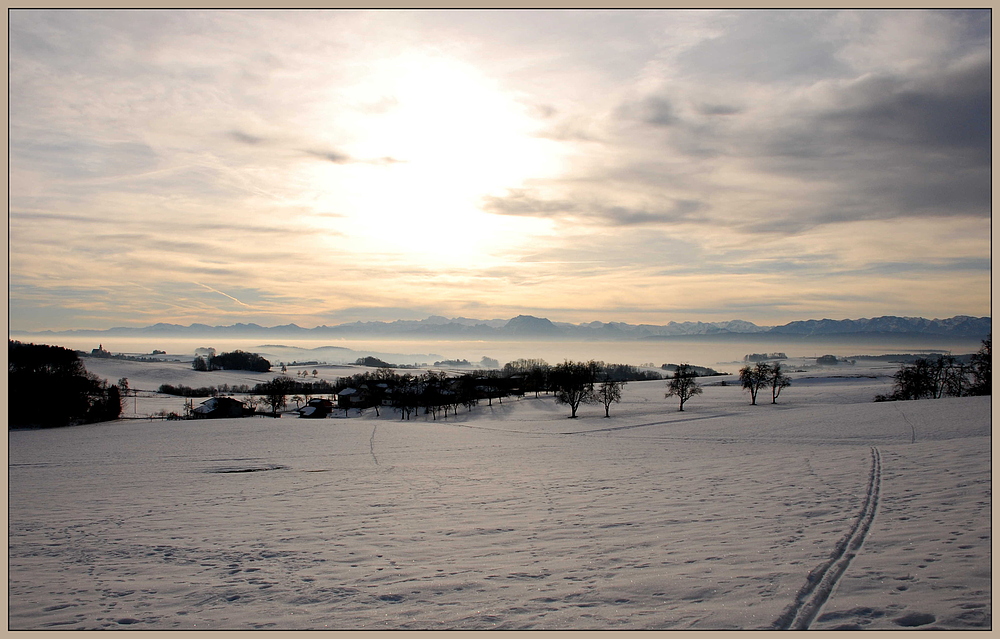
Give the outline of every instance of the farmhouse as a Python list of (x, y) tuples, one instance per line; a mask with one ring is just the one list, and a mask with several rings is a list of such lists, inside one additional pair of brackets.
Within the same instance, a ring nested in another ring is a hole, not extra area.
[(196, 418), (221, 418), (242, 417), (253, 413), (241, 402), (229, 397), (213, 397), (201, 403), (201, 405), (192, 410), (192, 415)]
[(299, 417), (304, 418), (324, 418), (331, 413), (335, 406), (330, 399), (315, 398), (308, 401), (306, 405), (298, 409)]
[(362, 402), (363, 392), (353, 388), (346, 388), (337, 393), (337, 404), (339, 408), (348, 409)]

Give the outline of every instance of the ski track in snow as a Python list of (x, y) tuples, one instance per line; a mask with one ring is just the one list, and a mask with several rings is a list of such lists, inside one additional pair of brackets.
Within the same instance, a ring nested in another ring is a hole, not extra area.
[(807, 630), (824, 604), (830, 596), (839, 580), (860, 548), (869, 530), (877, 509), (879, 492), (881, 485), (881, 458), (877, 447), (871, 447), (872, 463), (864, 504), (855, 523), (845, 536), (837, 545), (829, 560), (809, 573), (806, 583), (796, 596), (796, 600), (774, 624), (775, 629)]

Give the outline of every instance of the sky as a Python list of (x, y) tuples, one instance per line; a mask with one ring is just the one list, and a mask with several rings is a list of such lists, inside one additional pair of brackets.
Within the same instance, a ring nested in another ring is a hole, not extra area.
[(10, 10), (9, 15), (9, 329), (58, 330), (171, 323), (332, 325), (352, 321), (418, 319), (432, 315), (489, 319), (529, 314), (565, 322), (610, 321), (657, 324), (742, 319), (768, 326), (803, 319), (990, 314), (991, 228), (991, 47), (989, 10), (953, 11), (464, 10), (382, 11)]

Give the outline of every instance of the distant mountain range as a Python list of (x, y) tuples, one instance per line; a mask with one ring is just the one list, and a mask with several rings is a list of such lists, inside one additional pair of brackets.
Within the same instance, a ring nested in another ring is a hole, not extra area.
[(562, 323), (528, 315), (519, 315), (508, 320), (497, 319), (487, 320), (433, 316), (423, 320), (372, 321), (306, 328), (291, 324), (270, 327), (239, 323), (228, 326), (211, 326), (203, 324), (180, 325), (160, 323), (140, 328), (120, 327), (103, 330), (85, 330), (24, 332), (29, 335), (84, 335), (126, 337), (157, 336), (281, 337), (302, 339), (383, 337), (421, 339), (554, 340), (611, 341), (641, 339), (664, 339), (687, 336), (735, 336), (739, 335), (817, 337), (878, 334), (940, 336), (981, 340), (991, 332), (991, 317), (956, 316), (948, 319), (932, 319), (890, 316), (852, 320), (809, 320), (792, 322), (779, 326), (760, 326), (741, 320), (718, 322), (671, 322), (665, 325), (633, 324), (617, 322)]

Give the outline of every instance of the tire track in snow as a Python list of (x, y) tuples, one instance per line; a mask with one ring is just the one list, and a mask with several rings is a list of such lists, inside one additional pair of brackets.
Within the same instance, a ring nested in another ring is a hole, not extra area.
[(871, 447), (872, 463), (865, 502), (854, 524), (845, 536), (837, 544), (829, 560), (808, 573), (806, 584), (799, 590), (794, 601), (771, 626), (776, 629), (806, 630), (818, 614), (864, 541), (875, 515), (878, 505), (881, 480), (881, 464), (880, 451), (875, 447)]
[(375, 433), (377, 429), (377, 424), (373, 429), (370, 439), (370, 451), (376, 466), (380, 465), (374, 452), (374, 441)]

